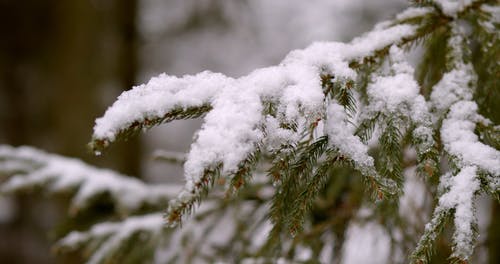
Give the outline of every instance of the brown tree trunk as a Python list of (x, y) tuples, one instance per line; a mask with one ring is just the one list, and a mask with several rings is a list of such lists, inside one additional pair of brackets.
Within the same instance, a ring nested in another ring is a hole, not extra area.
[[(112, 168), (129, 175), (138, 175), (140, 156), (138, 139), (118, 144), (102, 157), (96, 158), (87, 152), (86, 144), (90, 139), (95, 118), (101, 115), (123, 89), (128, 89), (133, 85), (137, 69), (137, 42), (135, 25), (137, 4), (135, 0), (94, 1), (90, 0), (49, 0), (45, 1), (33, 0), (20, 1), (0, 0), (0, 128), (0, 144), (31, 145), (59, 154), (81, 158), (88, 162)], [(48, 201), (24, 197), (17, 199), (18, 208), (16, 217), (9, 223), (0, 225), (0, 260), (6, 260), (10, 263), (50, 263), (55, 261), (50, 255), (49, 227), (57, 223), (61, 210), (48, 205)]]

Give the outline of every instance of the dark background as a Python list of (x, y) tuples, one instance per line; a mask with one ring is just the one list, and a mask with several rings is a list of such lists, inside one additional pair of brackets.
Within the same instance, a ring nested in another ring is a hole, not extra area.
[[(135, 27), (137, 4), (136, 0), (43, 0), (0, 0), (0, 143), (14, 145), (31, 145), (48, 151), (79, 158), (91, 163), (111, 168), (130, 175), (139, 175), (139, 149), (137, 139), (113, 147), (104, 157), (94, 158), (85, 148), (90, 139), (95, 118), (102, 115), (106, 107), (111, 104), (122, 89), (132, 87), (137, 69), (137, 36)], [(0, 263), (54, 263), (47, 240), (51, 230), (66, 212), (58, 204), (48, 203), (46, 199), (37, 199), (29, 195), (22, 195), (15, 198), (16, 212), (14, 219), (0, 226)]]

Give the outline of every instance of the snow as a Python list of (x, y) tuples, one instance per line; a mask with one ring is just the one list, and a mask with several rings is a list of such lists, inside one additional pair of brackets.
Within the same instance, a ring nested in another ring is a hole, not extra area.
[(428, 14), (433, 12), (433, 8), (429, 7), (411, 7), (401, 12), (396, 15), (396, 20), (401, 21), (418, 17), (422, 17)]
[(496, 5), (494, 5), (484, 4), (480, 6), (481, 11), (486, 12), (491, 14), (491, 22), (483, 21), (488, 23), (487, 28), (488, 29), (492, 31), (490, 32), (495, 32), (496, 28), (495, 29), (494, 23), (499, 23), (500, 21), (500, 6)]
[(439, 112), (443, 112), (450, 108), (451, 105), (460, 100), (471, 100), (473, 88), (471, 84), (475, 82), (475, 75), (473, 71), (472, 65), (461, 63), (450, 71), (444, 74), (442, 78), (434, 87), (430, 97), (432, 107)]
[(441, 137), (445, 150), (452, 155), (457, 158), (460, 166), (470, 166), (474, 165), (498, 178), (500, 175), (500, 152), (492, 147), (484, 144), (479, 141), (478, 137), (474, 132), (476, 125), (479, 116), (477, 112), (478, 108), (476, 103), (471, 101), (460, 101), (451, 106), (450, 110), (446, 118), (443, 122), (441, 130)]
[[(305, 49), (292, 51), (278, 66), (261, 69), (237, 79), (230, 78), (220, 74), (205, 72), (180, 78), (163, 74), (152, 79), (146, 84), (135, 87), (131, 90), (123, 93), (101, 118), (97, 119), (94, 129), (94, 139), (112, 143), (118, 133), (136, 122), (163, 116), (173, 109), (195, 107), (210, 103), (212, 109), (205, 117), (203, 126), (198, 132), (184, 165), (186, 184), (177, 201), (172, 201), (171, 206), (178, 205), (197, 197), (200, 191), (196, 189), (205, 170), (222, 164), (222, 175), (227, 176), (235, 172), (242, 161), (246, 159), (267, 136), (275, 141), (286, 137), (297, 140), (300, 136), (287, 134), (276, 125), (283, 122), (298, 124), (300, 132), (310, 124), (320, 118), (323, 111), (324, 96), (320, 76), (325, 71), (340, 79), (356, 79), (356, 72), (349, 67), (349, 62), (373, 55), (375, 51), (393, 43), (397, 43), (403, 39), (415, 33), (416, 26), (402, 25), (383, 27), (379, 25), (376, 29), (360, 38), (355, 39), (349, 44), (333, 42), (317, 42)], [(352, 158), (362, 166), (371, 166), (374, 161), (366, 157), (366, 148), (359, 144), (360, 148), (351, 150), (338, 139), (337, 144), (345, 150), (349, 150)], [(275, 102), (279, 113), (276, 120), (263, 115), (263, 101)], [(351, 142), (357, 141), (351, 135)], [(360, 153), (365, 156), (355, 157)]]
[(453, 237), (454, 247), (453, 256), (459, 257), (462, 259), (468, 259), (472, 254), (475, 236), (472, 228), (476, 224), (477, 220), (475, 215), (474, 202), (475, 193), (479, 188), (480, 183), (477, 177), (477, 168), (474, 166), (469, 166), (462, 168), (458, 174), (452, 177), (444, 178), (450, 182), (444, 184), (450, 186), (450, 190), (439, 198), (439, 204), (435, 211), (447, 210), (455, 208), (454, 219), (455, 231)]
[(398, 75), (386, 77), (378, 77), (368, 88), (368, 94), (372, 100), (370, 100), (374, 109), (381, 112), (394, 113), (398, 112), (406, 108), (405, 103), (414, 99), (413, 95), (418, 94), (418, 87), (412, 76), (408, 74), (398, 74)]
[(417, 147), (419, 152), (425, 152), (431, 149), (435, 143), (433, 136), (434, 132), (431, 127), (425, 126), (418, 126), (413, 130), (413, 134), (414, 138), (418, 139), (422, 142), (418, 142), (421, 143)]
[(356, 38), (352, 41), (349, 49), (346, 53), (355, 58), (362, 58), (362, 57), (374, 55), (374, 51), (379, 50), (387, 46), (394, 44), (398, 44), (402, 39), (406, 38), (415, 34), (417, 27), (413, 25), (396, 25), (391, 27), (385, 28), (387, 23), (382, 22), (375, 26), (375, 29), (367, 33), (360, 37)]
[(103, 118), (97, 119), (94, 129), (94, 138), (107, 138), (110, 142), (114, 140), (116, 135), (123, 129), (131, 125), (136, 121), (142, 121), (149, 118), (161, 117), (173, 109), (177, 107), (187, 108), (192, 107), (198, 107), (209, 102), (216, 92), (222, 88), (221, 85), (229, 84), (232, 79), (221, 74), (206, 71), (195, 75), (186, 75), (181, 78), (164, 74), (154, 77), (146, 84), (141, 85), (123, 93), (118, 97), (116, 102), (107, 110)]
[(57, 242), (58, 246), (73, 248), (77, 247), (92, 240), (104, 239), (104, 241), (92, 255), (87, 263), (101, 263), (114, 250), (115, 250), (127, 239), (138, 232), (146, 232), (153, 236), (152, 240), (159, 236), (163, 227), (163, 218), (162, 214), (151, 214), (147, 215), (135, 216), (129, 217), (121, 222), (105, 222), (94, 225), (89, 231), (83, 232), (73, 231)]
[(367, 91), (370, 103), (368, 107), (370, 112), (379, 112), (383, 113), (387, 116), (409, 117), (414, 123), (425, 123), (427, 118), (430, 118), (425, 100), (419, 91), (419, 86), (413, 77), (414, 73), (413, 67), (406, 62), (404, 56), (403, 51), (396, 46), (392, 46), (390, 50), (390, 58), (392, 62), (390, 68), (391, 74), (384, 76), (376, 76), (372, 83), (368, 86)]
[(223, 164), (223, 174), (229, 174), (235, 172), (238, 168), (239, 163), (247, 157), (247, 155), (255, 150), (256, 143), (260, 141), (263, 137), (262, 131), (258, 127), (261, 121), (261, 114), (263, 107), (258, 95), (247, 90), (238, 89), (235, 87), (227, 89), (216, 97), (213, 102), (213, 110), (206, 115), (204, 124), (196, 136), (198, 137), (191, 147), (185, 166), (185, 175), (188, 180), (197, 181), (199, 176), (203, 174), (204, 168), (213, 166), (219, 162)]
[(71, 203), (72, 211), (85, 208), (92, 198), (101, 193), (109, 193), (112, 199), (117, 203), (118, 209), (125, 213), (138, 209), (142, 204), (157, 204), (172, 198), (179, 189), (178, 186), (159, 185), (149, 186), (137, 179), (118, 174), (110, 170), (100, 169), (87, 165), (80, 160), (63, 157), (51, 154), (29, 147), (14, 148), (9, 146), (0, 145), (0, 170), (4, 169), (4, 165), (11, 166), (12, 161), (26, 161), (19, 169), (23, 171), (13, 176), (1, 186), (2, 192), (12, 192), (17, 190), (30, 188), (34, 186), (47, 185), (50, 192), (57, 192), (70, 191), (74, 188), (79, 188)]
[[(368, 116), (374, 116), (381, 112), (384, 117), (394, 117), (400, 122), (409, 119), (414, 126), (413, 135), (418, 143), (417, 148), (419, 154), (427, 151), (434, 145), (432, 124), (431, 119), (432, 117), (425, 99), (420, 93), (420, 88), (414, 77), (414, 69), (406, 60), (405, 56), (402, 50), (395, 46), (391, 46), (389, 53), (389, 57), (391, 64), (389, 68), (389, 74), (375, 76), (373, 81), (367, 86), (367, 92), (369, 99), (369, 105), (367, 106)], [(410, 127), (406, 121), (406, 127)]]
[(469, 6), (478, 0), (435, 0), (435, 1), (440, 7), (443, 13), (451, 17), (456, 17), (458, 13), (464, 10)]
[[(176, 107), (186, 108), (200, 106), (206, 103), (213, 103), (217, 102), (216, 98), (234, 101), (243, 100), (240, 93), (245, 93), (250, 96), (272, 97), (277, 95), (284, 106), (287, 118), (292, 120), (299, 111), (296, 107), (300, 104), (308, 112), (315, 112), (323, 99), (319, 76), (322, 70), (326, 70), (337, 76), (351, 79), (356, 77), (355, 72), (347, 66), (350, 61), (373, 55), (374, 51), (401, 40), (415, 33), (416, 26), (406, 25), (398, 25), (388, 28), (378, 28), (360, 38), (356, 38), (349, 44), (333, 42), (318, 42), (303, 50), (292, 51), (279, 66), (262, 69), (236, 80), (220, 74), (205, 72), (195, 75), (187, 75), (181, 78), (164, 74), (153, 78), (146, 84), (135, 87), (119, 96), (117, 101), (108, 109), (102, 118), (97, 119), (94, 129), (94, 138), (114, 141), (116, 134), (137, 121), (140, 122), (147, 118), (161, 117)], [(261, 84), (267, 89), (259, 88)]]
[(325, 127), (326, 133), (329, 137), (329, 142), (334, 148), (338, 148), (339, 152), (346, 155), (354, 161), (356, 165), (360, 167), (362, 172), (368, 174), (372, 174), (376, 173), (374, 166), (374, 160), (368, 153), (368, 146), (362, 143), (361, 139), (357, 136), (354, 136), (355, 128), (349, 120), (344, 107), (335, 102), (330, 104), (327, 110), (327, 121)]

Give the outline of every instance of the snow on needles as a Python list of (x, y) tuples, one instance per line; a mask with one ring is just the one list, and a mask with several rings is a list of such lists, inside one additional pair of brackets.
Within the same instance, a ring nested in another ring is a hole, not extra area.
[[(500, 165), (500, 152), (494, 148), (480, 142), (478, 137), (475, 133), (476, 123), (486, 119), (478, 114), (478, 105), (472, 100), (474, 88), (475, 75), (471, 65), (463, 62), (463, 54), (461, 46), (464, 40), (461, 35), (457, 24), (453, 24), (454, 37), (450, 38), (448, 45), (455, 58), (453, 69), (443, 75), (442, 79), (434, 86), (431, 95), (431, 105), (438, 120), (443, 118), (440, 133), (444, 151), (451, 156), (451, 162), (455, 172), (448, 172), (441, 176), (439, 190), (445, 193), (439, 198), (439, 203), (435, 210), (433, 219), (426, 227), (426, 233), (436, 228), (437, 219), (448, 212), (453, 212), (455, 229), (453, 237), (454, 246), (452, 256), (464, 260), (468, 260), (472, 254), (477, 235), (473, 228), (478, 224), (475, 214), (474, 199), (480, 189), (480, 174), (487, 174), (485, 179), (491, 192), (497, 192), (499, 187)], [(432, 238), (437, 234), (431, 233)]]
[(449, 109), (451, 105), (460, 100), (472, 100), (472, 88), (471, 84), (475, 82), (475, 75), (470, 64), (459, 63), (456, 67), (449, 72), (445, 73), (440, 81), (434, 87), (430, 97), (432, 106), (439, 114)]
[[(373, 55), (375, 51), (383, 48), (415, 34), (416, 26), (408, 25), (396, 25), (388, 28), (378, 28), (360, 38), (354, 39), (351, 44), (328, 42), (315, 43), (303, 50), (292, 51), (279, 66), (271, 67), (258, 70), (249, 75), (236, 80), (216, 73), (204, 72), (193, 76), (189, 75), (180, 78), (163, 74), (153, 78), (146, 84), (135, 87), (119, 96), (117, 100), (106, 112), (102, 118), (97, 119), (94, 128), (94, 139), (113, 141), (119, 132), (125, 130), (135, 122), (140, 122), (151, 117), (161, 117), (176, 107), (186, 108), (200, 106), (205, 103), (213, 103), (220, 94), (228, 93), (238, 96), (240, 92), (254, 93), (253, 100), (260, 99), (274, 99), (280, 101), (286, 109), (286, 116), (289, 120), (293, 120), (298, 111), (290, 106), (299, 104), (310, 111), (315, 111), (322, 100), (319, 77), (320, 73), (326, 70), (340, 77), (355, 78), (355, 72), (348, 66), (349, 62)], [(242, 100), (227, 95), (225, 99), (237, 101)]]
[(430, 149), (434, 143), (431, 119), (431, 115), (425, 99), (420, 93), (420, 88), (414, 77), (414, 69), (405, 59), (403, 51), (395, 46), (390, 47), (390, 56), (389, 56), (391, 63), (389, 75), (376, 76), (373, 81), (367, 88), (367, 93), (370, 99), (367, 108), (369, 116), (374, 116), (378, 113), (382, 113), (384, 117), (395, 118), (399, 121), (410, 121), (416, 127), (413, 131), (413, 136), (421, 143), (417, 147), (418, 152), (422, 153)]
[[(0, 170), (4, 171), (5, 166), (12, 171), (20, 171), (1, 186), (1, 192), (10, 192), (42, 185), (47, 185), (50, 192), (57, 192), (72, 191), (74, 187), (78, 189), (71, 203), (72, 211), (78, 210), (86, 207), (93, 197), (99, 194), (108, 193), (117, 205), (117, 209), (122, 213), (127, 213), (140, 208), (141, 205), (147, 204), (156, 205), (172, 198), (179, 188), (172, 186), (163, 185), (149, 186), (136, 179), (118, 174), (110, 170), (100, 169), (87, 165), (80, 160), (63, 157), (51, 154), (29, 147), (14, 148), (9, 146), (0, 145)], [(16, 168), (12, 168), (12, 164), (17, 164)]]
[(221, 85), (228, 84), (233, 80), (221, 74), (206, 71), (195, 75), (187, 75), (181, 78), (164, 74), (154, 77), (146, 84), (134, 87), (132, 90), (124, 92), (118, 97), (116, 102), (107, 110), (103, 118), (98, 118), (94, 127), (94, 138), (105, 138), (110, 141), (114, 141), (116, 135), (125, 127), (132, 125), (134, 121), (142, 121), (148, 118), (162, 117), (170, 111), (177, 107), (198, 107), (209, 102), (214, 96), (218, 90), (222, 89)]
[(473, 246), (476, 235), (474, 234), (473, 227), (477, 221), (474, 208), (474, 199), (475, 193), (479, 188), (479, 181), (477, 178), (477, 168), (474, 166), (468, 166), (463, 168), (458, 174), (453, 177), (443, 177), (442, 180), (450, 182), (440, 184), (449, 185), (449, 191), (440, 197), (438, 207), (436, 208), (436, 212), (445, 211), (455, 208), (454, 218), (455, 231), (453, 237), (453, 241), (455, 245), (452, 256), (458, 257), (465, 260), (469, 258), (472, 254)]
[(345, 113), (344, 107), (336, 103), (332, 103), (328, 108), (327, 113), (327, 122), (325, 128), (326, 132), (329, 137), (330, 144), (339, 149), (340, 153), (347, 155), (350, 158), (359, 166), (364, 174), (376, 175), (376, 171), (374, 167), (374, 160), (368, 153), (368, 146), (363, 143), (359, 137), (354, 135), (355, 127), (349, 120), (346, 111)]
[(474, 132), (476, 124), (480, 117), (477, 112), (478, 107), (476, 103), (471, 101), (460, 101), (452, 105), (446, 119), (443, 122), (441, 130), (441, 136), (445, 150), (456, 158), (461, 166), (469, 166), (473, 165), (496, 177), (500, 177), (500, 152), (492, 147), (479, 142), (478, 136)]
[(401, 117), (408, 117), (415, 123), (426, 123), (430, 117), (424, 97), (419, 93), (420, 87), (413, 77), (414, 73), (414, 69), (404, 59), (403, 51), (396, 46), (392, 46), (390, 50), (390, 58), (392, 62), (391, 69), (391, 74), (388, 76), (380, 76), (376, 77), (372, 84), (368, 85), (367, 92), (370, 99), (369, 111), (374, 112), (380, 112), (387, 116), (395, 115)]
[[(449, 111), (442, 122), (441, 131), (441, 139), (443, 143), (445, 151), (457, 159), (458, 166), (476, 166), (480, 169), (492, 175), (496, 181), (493, 185), (498, 189), (498, 176), (500, 176), (500, 152), (493, 148), (480, 142), (477, 135), (474, 132), (477, 122), (485, 119), (478, 114), (478, 107), (476, 103), (472, 101), (476, 77), (472, 65), (464, 63), (462, 60), (456, 60), (453, 69), (443, 75), (442, 79), (434, 86), (431, 95), (431, 105), (438, 116), (442, 116), (445, 111)], [(461, 58), (463, 54), (461, 47), (464, 40), (460, 33), (458, 25), (454, 24), (452, 29), (456, 34), (450, 39), (448, 44), (456, 57)]]
[(149, 214), (151, 215), (132, 216), (121, 222), (106, 222), (95, 225), (88, 231), (84, 232), (73, 231), (60, 240), (57, 244), (58, 247), (67, 248), (75, 248), (92, 240), (104, 240), (102, 243), (88, 261), (87, 263), (100, 263), (104, 262), (106, 257), (112, 254), (113, 251), (118, 249), (124, 240), (130, 239), (135, 234), (142, 232), (146, 232), (152, 236), (148, 239), (157, 239), (161, 233), (163, 226), (163, 218), (162, 214)]
[(435, 1), (440, 7), (443, 13), (449, 16), (454, 17), (460, 12), (464, 10), (469, 6), (478, 0), (435, 0)]
[[(246, 76), (236, 79), (209, 72), (204, 72), (193, 76), (189, 75), (179, 78), (163, 74), (150, 80), (147, 84), (138, 86), (122, 94), (118, 99), (106, 112), (102, 118), (97, 119), (94, 129), (94, 140), (114, 141), (116, 136), (136, 122), (142, 122), (149, 118), (160, 118), (173, 109), (185, 109), (210, 104), (212, 109), (205, 117), (205, 121), (193, 144), (185, 165), (186, 187), (181, 196), (189, 199), (194, 195), (193, 191), (205, 169), (223, 164), (222, 173), (229, 176), (246, 157), (256, 150), (257, 146), (266, 138), (283, 139), (283, 130), (277, 129), (272, 119), (263, 115), (264, 107), (263, 102), (276, 103), (278, 112), (277, 117), (279, 123), (294, 123), (300, 126), (314, 121), (322, 114), (324, 97), (320, 76), (325, 71), (339, 78), (352, 79), (356, 77), (355, 71), (349, 67), (349, 63), (372, 55), (376, 51), (415, 34), (416, 26), (404, 24), (384, 27), (379, 25), (376, 29), (360, 38), (355, 39), (350, 44), (331, 42), (315, 43), (303, 50), (292, 51), (280, 65), (255, 71)], [(268, 121), (272, 122), (267, 126)]]

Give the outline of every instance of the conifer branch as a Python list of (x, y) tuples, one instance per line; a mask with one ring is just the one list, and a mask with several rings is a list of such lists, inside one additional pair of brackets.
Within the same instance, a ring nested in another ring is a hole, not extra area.
[[(412, 256), (412, 261), (425, 262), (430, 259), (433, 243), (448, 219), (454, 219), (455, 226), (453, 259), (468, 260), (473, 249), (475, 218), (465, 218), (463, 212), (474, 208), (474, 196), (480, 192), (495, 193), (499, 185), (498, 151), (475, 139), (475, 127), (483, 135), (491, 135), (489, 126), (475, 125), (486, 119), (479, 115), (473, 99), (473, 84), (476, 80), (467, 49), (466, 36), (457, 30), (457, 19), (474, 20), (474, 14), (482, 16), (475, 25), (480, 38), (495, 44), (499, 37), (488, 29), (492, 18), (486, 0), (456, 3), (436, 1), (413, 1), (414, 6), (400, 13), (395, 19), (378, 24), (375, 29), (349, 43), (316, 43), (305, 49), (291, 52), (280, 65), (259, 70), (238, 79), (208, 73), (155, 83), (176, 96), (183, 89), (201, 92), (200, 87), (211, 87), (196, 104), (181, 96), (166, 101), (168, 111), (173, 111), (172, 105), (186, 109), (201, 107), (197, 114), (179, 114), (175, 119), (206, 114), (204, 123), (186, 160), (185, 167), (187, 183), (177, 200), (171, 201), (166, 217), (169, 224), (179, 223), (184, 215), (192, 210), (195, 202), (201, 201), (217, 179), (227, 180), (227, 194), (233, 194), (249, 181), (253, 167), (262, 153), (268, 151), (273, 159), (268, 175), (276, 186), (269, 215), (273, 225), (264, 249), (272, 251), (271, 255), (286, 252), (282, 247), (287, 238), (284, 233), (289, 232), (293, 235), (302, 230), (307, 215), (314, 201), (331, 176), (331, 171), (337, 163), (348, 165), (361, 172), (377, 199), (402, 193), (403, 181), (403, 136), (408, 134), (417, 152), (417, 164), (420, 171), (432, 177), (438, 175), (441, 153), (452, 157), (452, 173), (441, 177), (442, 192), (437, 206), (420, 242)], [(106, 145), (132, 128), (135, 123), (116, 122), (106, 114), (96, 126), (95, 138), (109, 141), (94, 141), (99, 145)], [(496, 88), (490, 74), (499, 67), (489, 57), (497, 56), (497, 49), (481, 45), (482, 58), (474, 65), (477, 69), (489, 64), (487, 71), (479, 71), (479, 76), (486, 88), (478, 94), (480, 99)], [(403, 48), (410, 49), (424, 42), (425, 54), (417, 73), (418, 84), (414, 77), (414, 69), (405, 61)], [(367, 143), (376, 129), (379, 151), (376, 161), (368, 152)], [(482, 160), (472, 157), (456, 145), (458, 141), (482, 150)], [(466, 201), (460, 202), (457, 193), (463, 193), (463, 181), (474, 187), (467, 190)], [(149, 125), (144, 122), (144, 111), (140, 112), (138, 129)], [(495, 136), (489, 136), (482, 141), (495, 143)], [(108, 112), (118, 111), (120, 99)], [(457, 137), (450, 134), (451, 129), (461, 132)], [(141, 93), (143, 88), (135, 88), (132, 92)], [(159, 116), (158, 123), (169, 120)], [(389, 61), (389, 69), (381, 67)], [(430, 98), (430, 109), (425, 98)], [(481, 112), (492, 111), (485, 108)]]
[(303, 186), (312, 179), (313, 171), (319, 159), (326, 150), (328, 145), (328, 137), (324, 136), (309, 145), (299, 147), (296, 160), (292, 161), (285, 173), (281, 176), (272, 204), (270, 214), (274, 223), (275, 227), (280, 226), (284, 229), (288, 229), (292, 236), (296, 235), (300, 228), (297, 226), (290, 223), (295, 218), (291, 215), (297, 206), (297, 203), (288, 203), (289, 199), (296, 200), (297, 198), (303, 190)]
[(381, 166), (380, 164), (381, 175), (385, 177), (395, 181), (400, 189), (403, 183), (402, 166), (402, 151), (401, 146), (402, 134), (395, 123), (399, 121), (389, 118), (385, 120), (386, 125), (384, 130), (380, 138), (380, 143), (381, 147), (380, 158)]
[(350, 165), (350, 162), (343, 157), (338, 155), (335, 151), (328, 151), (327, 158), (317, 166), (313, 176), (309, 178), (305, 184), (305, 188), (301, 189), (298, 197), (294, 199), (294, 203), (288, 215), (285, 219), (289, 219), (287, 226), (289, 227), (290, 233), (295, 234), (302, 232), (304, 223), (306, 218), (306, 214), (310, 211), (315, 200), (319, 194), (326, 185), (332, 176), (336, 176), (331, 174), (333, 170), (339, 167), (346, 167)]
[[(163, 75), (123, 93), (96, 123), (91, 147), (97, 154), (113, 142), (137, 132), (172, 120), (203, 117), (203, 122), (186, 157), (164, 155), (165, 159), (183, 163), (186, 183), (180, 193), (171, 201), (163, 217), (156, 214), (135, 216), (120, 222), (98, 224), (86, 231), (71, 233), (58, 244), (63, 248), (83, 248), (89, 250), (91, 264), (111, 261), (144, 235), (152, 250), (157, 250), (160, 233), (170, 240), (165, 250), (169, 262), (214, 262), (221, 259), (240, 261), (234, 257), (275, 261), (278, 257), (295, 262), (300, 252), (308, 252), (310, 261), (325, 251), (338, 255), (349, 239), (345, 228), (355, 226), (360, 219), (367, 220), (389, 241), (386, 262), (410, 247), (408, 237), (396, 238), (396, 233), (407, 228), (404, 217), (398, 216), (397, 198), (404, 191), (411, 194), (403, 176), (410, 166), (432, 179), (439, 178), (438, 191), (433, 192), (435, 182), (429, 181), (431, 193), (436, 195), (437, 205), (411, 258), (412, 263), (431, 263), (435, 243), (451, 219), (453, 223), (451, 262), (470, 262), (477, 238), (476, 196), (485, 193), (498, 200), (500, 185), (499, 119), (495, 100), (500, 94), (497, 83), (499, 68), (498, 2), (491, 0), (461, 1), (419, 0), (391, 20), (380, 23), (371, 31), (348, 43), (328, 42), (315, 43), (304, 49), (290, 52), (279, 65), (261, 69), (236, 79), (209, 72), (179, 77)], [(167, 186), (153, 187), (112, 172), (96, 169), (76, 161), (26, 148), (1, 147), (0, 152), (0, 171), (8, 180), (2, 185), (3, 191), (17, 191), (40, 185), (51, 192), (74, 191), (73, 208), (85, 208), (97, 194), (107, 193), (125, 214), (137, 213), (143, 206), (160, 207), (173, 195)], [(348, 180), (354, 170), (360, 173), (365, 184), (377, 200), (389, 198), (387, 202), (378, 203), (377, 212), (388, 229), (372, 220), (374, 212), (352, 214), (363, 201), (361, 180)], [(406, 52), (418, 46), (425, 50), (416, 70), (407, 62)], [(257, 165), (268, 166), (266, 178), (254, 177)], [(162, 231), (162, 220), (171, 226), (183, 223), (184, 228)], [(357, 196), (344, 201), (340, 193), (354, 190)], [(216, 184), (225, 185), (225, 199), (218, 193)], [(464, 33), (462, 23), (471, 23), (470, 33)], [(416, 150), (416, 160), (402, 152)], [(219, 244), (220, 230), (230, 230)], [(204, 200), (191, 219), (186, 217)], [(439, 170), (444, 158), (449, 158), (448, 165)], [(310, 242), (311, 236), (320, 237), (320, 241)], [(346, 215), (332, 215), (340, 211)]]
[(93, 203), (95, 198), (102, 194), (108, 194), (115, 205), (115, 210), (122, 215), (127, 215), (144, 207), (160, 208), (166, 204), (168, 200), (175, 196), (178, 186), (157, 185), (153, 186), (147, 185), (137, 179), (118, 174), (110, 170), (100, 169), (87, 165), (80, 161), (51, 154), (29, 147), (14, 148), (3, 144), (0, 148), (0, 171), (7, 173), (8, 179), (1, 186), (1, 192), (6, 193), (12, 193), (37, 188), (42, 188), (50, 193), (71, 193), (73, 197), (70, 210), (73, 214), (86, 209)]
[(220, 165), (219, 165), (212, 169), (207, 168), (202, 175), (198, 181), (193, 182), (189, 189), (185, 189), (181, 191), (181, 193), (177, 195), (177, 198), (170, 201), (168, 207), (165, 217), (166, 222), (167, 226), (174, 227), (182, 223), (182, 217), (186, 214), (191, 213), (195, 204), (201, 202), (201, 199), (207, 195), (209, 190), (213, 186), (215, 182), (220, 176)]
[[(161, 214), (149, 214), (151, 215), (132, 216), (120, 222), (105, 222), (94, 225), (90, 230), (82, 232), (73, 231), (57, 242), (55, 246), (56, 252), (61, 253), (84, 248), (86, 253), (91, 256), (86, 263), (92, 264), (105, 263), (109, 263), (117, 259), (124, 259), (121, 252), (129, 250), (128, 255), (137, 250), (150, 251), (149, 247), (155, 248), (158, 243), (162, 233), (163, 225), (163, 219)], [(127, 247), (127, 243), (135, 243)], [(140, 243), (136, 243), (139, 239)]]
[(453, 213), (451, 210), (446, 211), (444, 210), (436, 210), (433, 215), (431, 221), (426, 225), (425, 230), (410, 258), (412, 263), (419, 264), (424, 264), (430, 261), (434, 251), (433, 244), (436, 239), (443, 229), (447, 221), (452, 217)]
[(104, 138), (94, 137), (89, 144), (89, 148), (95, 153), (99, 155), (104, 149), (106, 149), (115, 138), (126, 139), (140, 132), (153, 127), (176, 120), (197, 118), (200, 117), (212, 109), (210, 105), (207, 104), (199, 106), (186, 108), (182, 107), (176, 107), (161, 116), (147, 116), (135, 121), (130, 121), (128, 127), (122, 128), (111, 137), (102, 137)]

